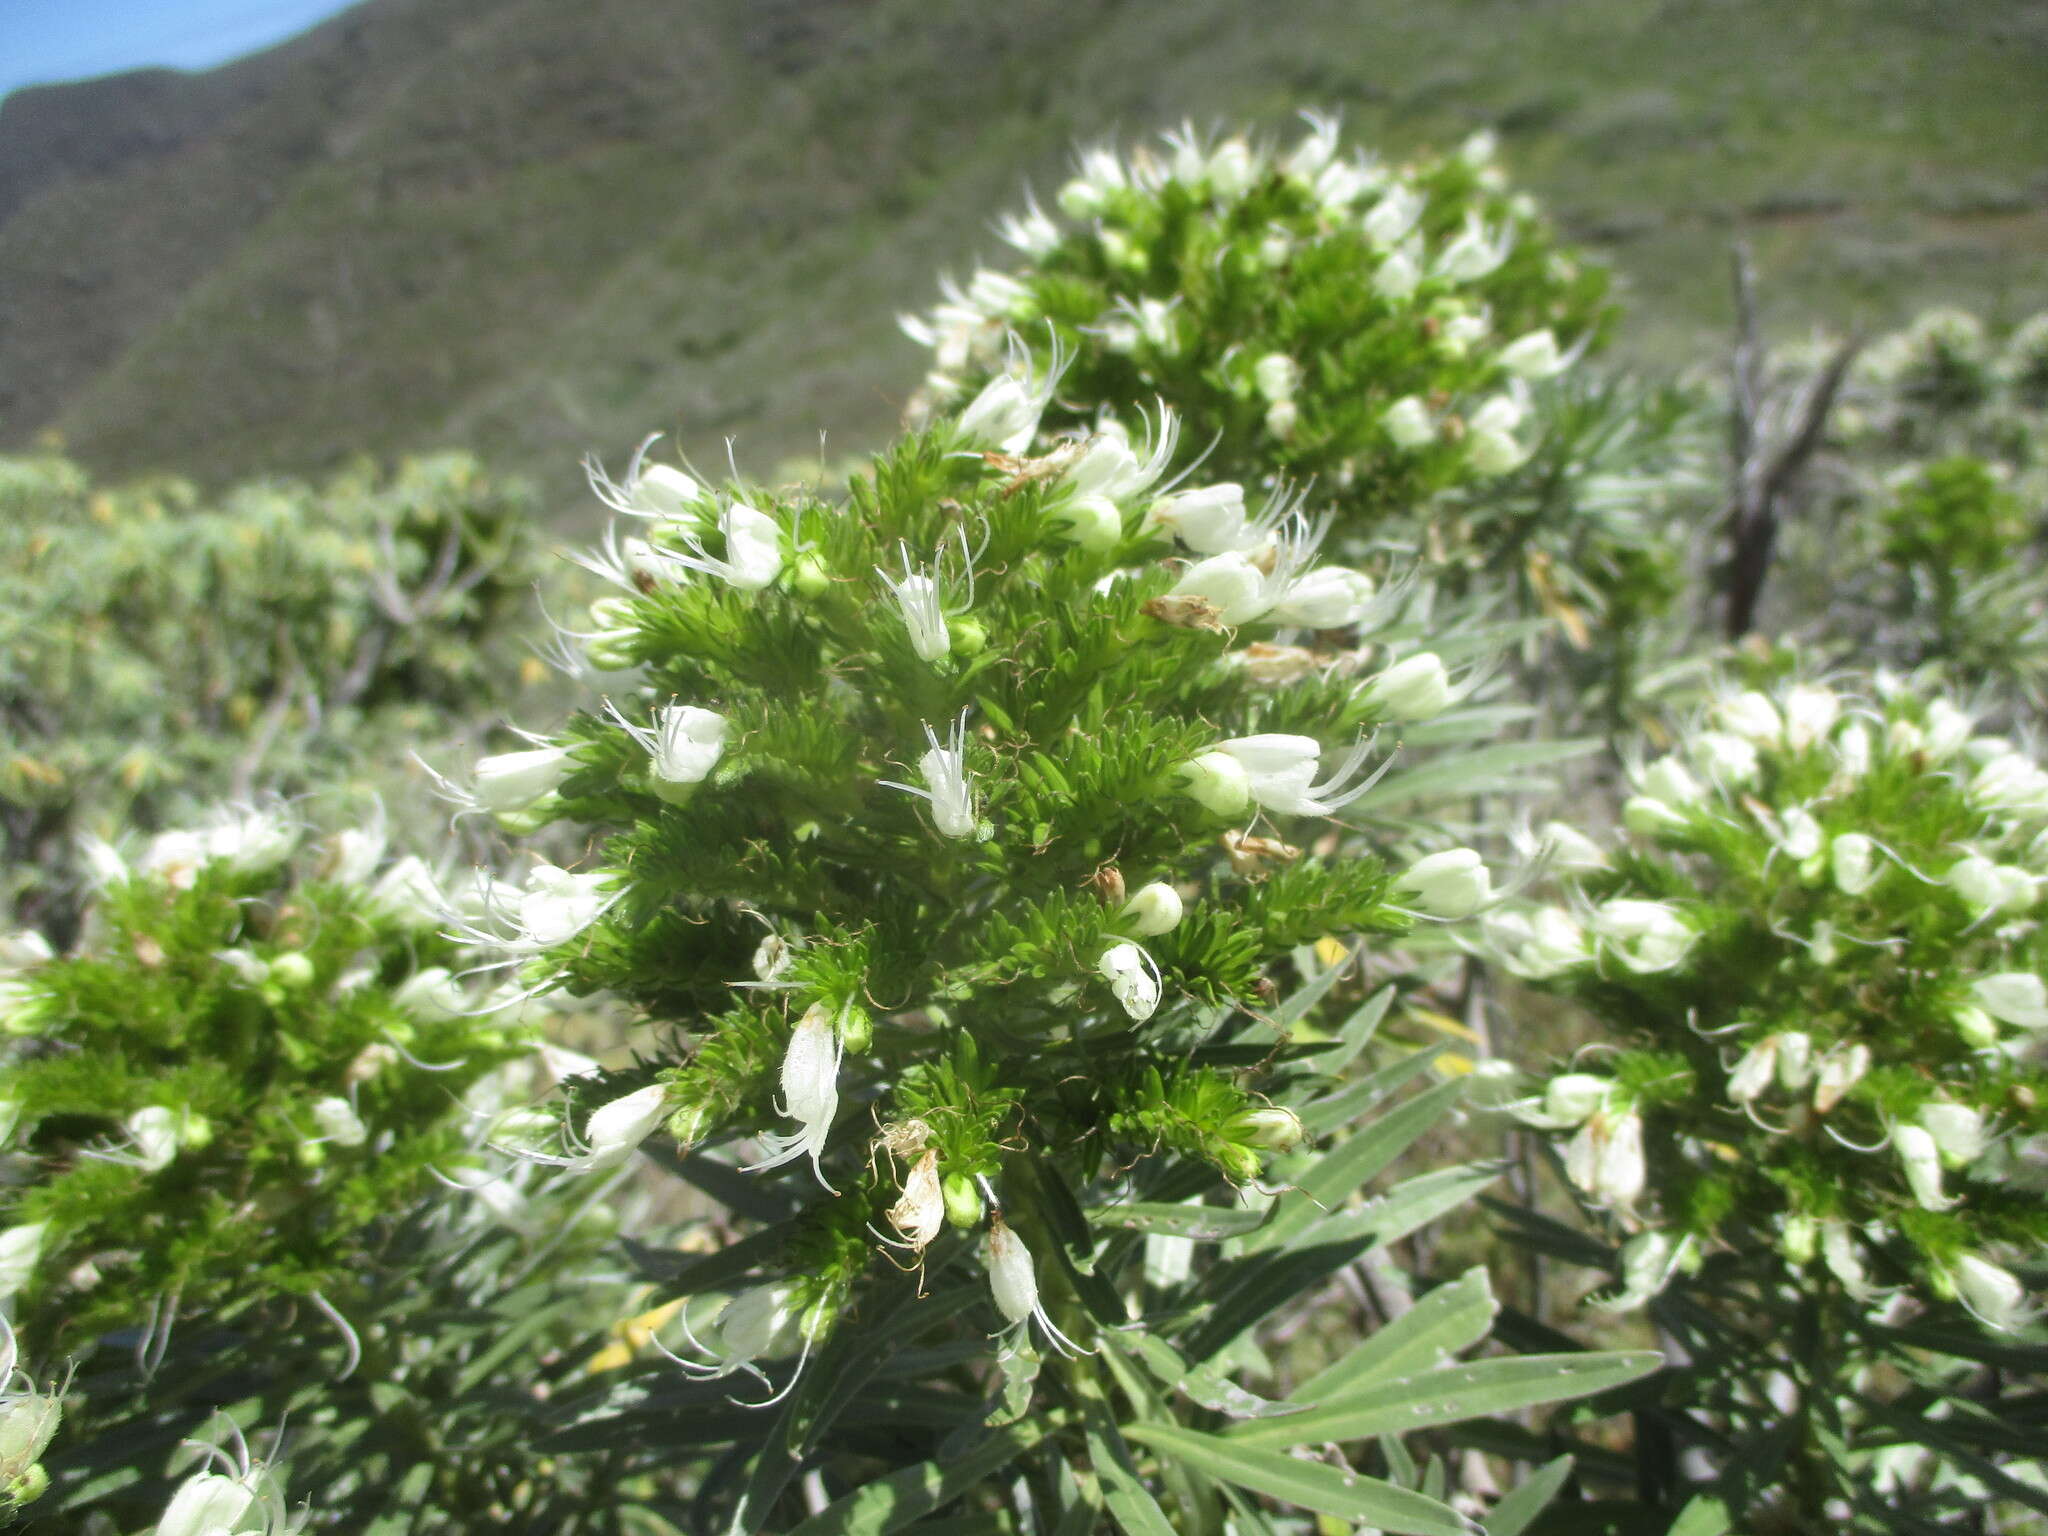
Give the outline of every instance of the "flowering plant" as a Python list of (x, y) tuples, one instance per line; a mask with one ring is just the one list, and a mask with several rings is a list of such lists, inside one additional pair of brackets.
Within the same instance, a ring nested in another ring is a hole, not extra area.
[[(1720, 692), (1671, 754), (1640, 768), (1621, 814), (1631, 837), (1612, 847), (1556, 824), (1540, 840), (1563, 889), (1552, 904), (1496, 913), (1488, 920), (1491, 951), (1511, 973), (1582, 1002), (1611, 1031), (1515, 1110), (1555, 1139), (1569, 1183), (1622, 1234), (1619, 1287), (1602, 1305), (1637, 1307), (1674, 1288), (1656, 1315), (1684, 1339), (1699, 1375), (1735, 1386), (1693, 1394), (1790, 1457), (1787, 1481), (1814, 1502), (1873, 1486), (1868, 1450), (1902, 1434), (1931, 1444), (1933, 1404), (1985, 1389), (1980, 1370), (1942, 1378), (1923, 1362), (1914, 1374), (1935, 1396), (1899, 1415), (1860, 1373), (1917, 1345), (1990, 1362), (1997, 1348), (1952, 1337), (1958, 1319), (2000, 1336), (2027, 1329), (2036, 1315), (2019, 1274), (2048, 1240), (2048, 1205), (2040, 1170), (2048, 1129), (2040, 1032), (2048, 1026), (2048, 953), (2035, 918), (2048, 839), (2048, 773), (2011, 741), (1978, 732), (1969, 713), (1944, 695), (1882, 673), (1868, 683)], [(1753, 1464), (1742, 1469), (1752, 1491), (1772, 1478)], [(1800, 1433), (1774, 1439), (1789, 1416)]]

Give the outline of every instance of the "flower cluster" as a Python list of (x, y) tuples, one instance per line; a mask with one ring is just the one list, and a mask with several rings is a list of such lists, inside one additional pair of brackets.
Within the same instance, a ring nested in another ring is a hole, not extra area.
[(430, 1172), (482, 1138), (459, 1101), (529, 1054), (527, 1004), (515, 990), (490, 991), (465, 978), (460, 950), (442, 934), (453, 898), (418, 856), (390, 858), (375, 822), (312, 843), (283, 807), (224, 808), (205, 826), (160, 833), (126, 856), (101, 842), (86, 851), (101, 887), (77, 952), (58, 956), (38, 933), (15, 933), (0, 944), (0, 1153), (9, 1174), (0, 1202), (0, 1296), (42, 1350), (78, 1350), (106, 1329), (149, 1323), (167, 1330), (180, 1310), (285, 1291), (346, 1307), (354, 1264), (375, 1223), (397, 1215), (431, 1183)]
[(1612, 1054), (1592, 1050), (1519, 1109), (1525, 1119), (1560, 1136), (1569, 1180), (1636, 1237), (1626, 1299), (1640, 1302), (1678, 1265), (1772, 1254), (1793, 1274), (1824, 1275), (1862, 1307), (1903, 1289), (1960, 1303), (1989, 1328), (2012, 1329), (2030, 1314), (2009, 1262), (2048, 1238), (2042, 1171), (2048, 1115), (2041, 1046), (2048, 1023), (2048, 938), (2035, 914), (2048, 879), (2048, 772), (2012, 741), (1979, 732), (1967, 710), (1940, 694), (1884, 673), (1865, 684), (1723, 691), (1673, 753), (1640, 767), (1622, 814), (1631, 839), (1610, 849), (1565, 826), (1548, 828), (1540, 842), (1563, 888), (1557, 903), (1490, 916), (1491, 951), (1515, 974), (1578, 998), (1615, 1030)]
[(949, 1228), (982, 1232), (991, 1294), (1003, 1319), (1069, 1348), (1031, 1254), (1079, 1190), (1099, 1196), (1148, 1152), (1178, 1156), (1209, 1181), (1252, 1181), (1301, 1126), (1262, 1098), (1256, 1068), (1271, 1048), (1269, 972), (1297, 946), (1326, 934), (1405, 933), (1417, 920), (1465, 917), (1491, 897), (1486, 871), (1469, 852), (1428, 855), (1397, 880), (1371, 854), (1332, 859), (1303, 851), (1372, 789), (1377, 724), (1442, 715), (1460, 688), (1431, 652), (1339, 668), (1297, 641), (1303, 627), (1352, 645), (1390, 611), (1368, 576), (1316, 559), (1325, 526), (1284, 493), (1250, 510), (1238, 487), (1171, 477), (1178, 419), (1156, 409), (1143, 434), (1084, 432), (1030, 455), (1055, 378), (1019, 363), (950, 415), (877, 455), (842, 503), (704, 479), (640, 456), (623, 479), (593, 478), (620, 520), (590, 564), (617, 584), (577, 636), (610, 692), (554, 738), (481, 765), (462, 795), (511, 825), (567, 824), (594, 853), (584, 869), (539, 871), (467, 936), (497, 936), (527, 985), (611, 990), (682, 1033), (683, 1050), (625, 1076), (579, 1084), (557, 1146), (526, 1150), (577, 1167), (609, 1166), (655, 1133), (733, 1160), (754, 1176), (801, 1179), (804, 1220), (682, 1357), (694, 1374), (722, 1377), (822, 1343), (879, 1251), (920, 1261)]

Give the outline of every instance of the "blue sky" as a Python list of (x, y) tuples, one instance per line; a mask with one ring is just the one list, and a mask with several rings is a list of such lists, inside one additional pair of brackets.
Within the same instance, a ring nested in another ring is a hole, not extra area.
[(347, 6), (350, 0), (0, 0), (0, 96), (19, 85), (80, 78), (151, 65), (203, 69), (287, 38)]

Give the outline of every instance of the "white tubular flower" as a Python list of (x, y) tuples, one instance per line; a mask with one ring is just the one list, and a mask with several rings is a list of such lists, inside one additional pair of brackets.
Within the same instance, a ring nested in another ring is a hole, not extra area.
[(1450, 685), (1450, 675), (1437, 651), (1418, 651), (1413, 655), (1407, 655), (1366, 683), (1362, 697), (1381, 718), (1408, 723), (1436, 718), (1449, 708), (1456, 696)]
[(557, 789), (574, 765), (574, 756), (569, 748), (551, 746), (486, 756), (477, 762), (474, 770), (476, 801), (485, 809), (497, 815), (513, 815), (526, 810)]
[(1802, 807), (1792, 807), (1785, 811), (1782, 818), (1782, 834), (1777, 840), (1777, 847), (1790, 859), (1802, 863), (1818, 854), (1825, 844), (1825, 834), (1814, 817)]
[(103, 889), (126, 881), (131, 876), (128, 863), (118, 850), (104, 840), (91, 834), (80, 834), (75, 845), (89, 883), (96, 889)]
[(1236, 482), (1222, 482), (1209, 486), (1181, 492), (1155, 502), (1148, 515), (1150, 520), (1167, 528), (1191, 549), (1203, 554), (1222, 554), (1241, 551), (1265, 536), (1252, 531), (1246, 515), (1243, 487)]
[(1801, 684), (1790, 689), (1784, 697), (1785, 744), (1793, 751), (1802, 751), (1828, 737), (1840, 717), (1840, 700), (1831, 690), (1822, 686)]
[[(1144, 460), (1138, 459), (1123, 434), (1105, 430), (1088, 440), (1086, 447), (1064, 474), (1064, 484), (1077, 497), (1095, 496), (1117, 501), (1135, 496), (1157, 481), (1166, 464), (1157, 448)], [(1170, 412), (1165, 412), (1162, 440), (1169, 454), (1178, 427)]]
[(1216, 749), (1236, 759), (1246, 771), (1249, 797), (1267, 811), (1279, 814), (1331, 816), (1367, 791), (1377, 779), (1378, 774), (1357, 778), (1373, 746), (1370, 738), (1361, 738), (1336, 767), (1317, 783), (1321, 746), (1314, 738), (1280, 733), (1269, 733), (1223, 740)]
[(1293, 396), (1301, 378), (1301, 369), (1294, 359), (1283, 353), (1274, 352), (1263, 356), (1254, 364), (1253, 375), (1255, 385), (1261, 397), (1270, 403), (1289, 399)]
[(1005, 213), (998, 222), (995, 233), (1007, 244), (1034, 260), (1042, 259), (1060, 244), (1062, 237), (1059, 227), (1042, 210), (1034, 198), (1028, 195), (1024, 214)]
[(1654, 837), (1661, 833), (1682, 830), (1689, 824), (1685, 812), (1651, 795), (1638, 794), (1626, 798), (1621, 809), (1622, 823), (1628, 831), (1642, 837)]
[(1876, 843), (1864, 834), (1851, 832), (1835, 836), (1830, 847), (1830, 863), (1834, 883), (1843, 894), (1853, 896), (1861, 895), (1870, 889), (1885, 871), (1876, 856)]
[(1360, 228), (1369, 241), (1381, 249), (1390, 249), (1401, 241), (1414, 229), (1424, 210), (1426, 202), (1423, 194), (1404, 183), (1397, 182), (1388, 186), (1381, 196), (1360, 220)]
[(1628, 969), (1641, 975), (1673, 970), (1683, 963), (1697, 937), (1673, 907), (1661, 902), (1617, 897), (1600, 904), (1594, 915), (1593, 928), (1597, 937)]
[(1265, 412), (1264, 423), (1267, 431), (1280, 441), (1290, 441), (1297, 430), (1299, 419), (1299, 408), (1296, 402), (1290, 399), (1272, 403)]
[(1439, 255), (1435, 263), (1435, 274), (1455, 283), (1475, 282), (1489, 275), (1503, 264), (1513, 247), (1514, 237), (1512, 226), (1505, 226), (1496, 234), (1490, 234), (1475, 214), (1468, 213), (1464, 228)]
[(782, 530), (771, 515), (736, 501), (719, 518), (718, 527), (724, 541), (724, 556), (712, 556), (695, 530), (682, 530), (679, 535), (685, 549), (656, 551), (669, 565), (713, 577), (741, 591), (758, 591), (774, 583), (783, 566)]
[(1527, 461), (1531, 451), (1508, 433), (1489, 427), (1477, 427), (1468, 432), (1465, 443), (1467, 461), (1474, 472), (1483, 476), (1496, 477), (1510, 473)]
[(337, 1096), (326, 1096), (315, 1101), (310, 1111), (321, 1138), (343, 1148), (359, 1148), (368, 1140), (368, 1130), (349, 1099)]
[(1336, 153), (1339, 129), (1335, 119), (1312, 111), (1301, 113), (1310, 130), (1288, 155), (1283, 165), (1284, 174), (1296, 180), (1310, 184)]
[(1723, 697), (1715, 703), (1711, 712), (1724, 730), (1759, 746), (1775, 746), (1783, 739), (1785, 727), (1779, 712), (1770, 699), (1760, 692), (1746, 691)]
[(261, 1516), (256, 1491), (243, 1480), (222, 1473), (207, 1471), (189, 1477), (179, 1486), (156, 1529), (156, 1536), (228, 1536), (265, 1529), (252, 1522)]
[(744, 1171), (768, 1170), (807, 1155), (819, 1182), (828, 1192), (836, 1193), (824, 1179), (819, 1161), (838, 1108), (837, 1078), (844, 1048), (828, 1007), (818, 1002), (807, 1009), (794, 1028), (781, 1069), (782, 1098), (777, 1112), (799, 1122), (799, 1129), (791, 1133), (772, 1134), (762, 1139), (767, 1155)]
[(1984, 1325), (1998, 1331), (2010, 1331), (2032, 1320), (2038, 1312), (2028, 1307), (2024, 1286), (2010, 1271), (1975, 1254), (1963, 1254), (1950, 1273), (1958, 1297), (1969, 1311)]
[(1553, 1078), (1546, 1086), (1543, 1102), (1543, 1113), (1553, 1125), (1560, 1128), (1580, 1125), (1603, 1108), (1613, 1085), (1608, 1079), (1590, 1073), (1565, 1073)]
[[(610, 876), (605, 870), (579, 875), (542, 863), (534, 868), (517, 898), (513, 936), (502, 938), (474, 931), (457, 935), (464, 938), (482, 937), (483, 941), (519, 951), (531, 952), (554, 947), (576, 937), (598, 919), (622, 894), (602, 889)], [(494, 893), (484, 898), (492, 916), (501, 915)]]
[(336, 832), (326, 839), (320, 863), (320, 877), (344, 885), (360, 885), (369, 881), (382, 861), (386, 846), (386, 837), (380, 814), (368, 826), (346, 828)]
[(793, 945), (779, 934), (771, 933), (757, 946), (750, 964), (758, 982), (764, 985), (775, 985), (791, 966)]
[(435, 966), (422, 969), (406, 979), (392, 994), (392, 1002), (404, 1012), (424, 1022), (433, 1023), (447, 1022), (463, 1017), (470, 1011), (471, 1001), (466, 991), (445, 967)]
[(1602, 1311), (1619, 1312), (1638, 1309), (1661, 1292), (1690, 1255), (1694, 1239), (1689, 1235), (1675, 1238), (1666, 1231), (1652, 1230), (1639, 1233), (1627, 1240), (1620, 1250), (1621, 1287), (1613, 1296), (1590, 1299), (1587, 1304)]
[(414, 931), (432, 928), (438, 923), (447, 903), (430, 868), (417, 855), (407, 855), (388, 867), (369, 890), (369, 905), (379, 913)]
[(695, 517), (705, 496), (704, 488), (689, 474), (666, 465), (647, 465), (645, 456), (662, 434), (655, 433), (642, 440), (630, 463), (623, 483), (613, 481), (594, 457), (585, 458), (584, 465), (592, 492), (612, 510), (629, 516), (689, 520)]
[(1749, 1104), (1759, 1098), (1775, 1079), (1780, 1037), (1772, 1034), (1749, 1048), (1740, 1059), (1729, 1077), (1727, 1091), (1729, 1099), (1736, 1104)]
[(1970, 782), (1970, 795), (1992, 810), (2048, 816), (2048, 773), (2013, 752), (1992, 757), (1977, 769)]
[(1499, 363), (1510, 375), (1529, 380), (1548, 379), (1564, 371), (1567, 365), (1551, 329), (1544, 328), (1526, 334), (1506, 346), (1499, 355)]
[(1109, 946), (1099, 959), (1097, 968), (1109, 985), (1114, 996), (1133, 1022), (1143, 1023), (1153, 1015), (1160, 1000), (1162, 985), (1158, 968), (1146, 951), (1137, 944), (1120, 941)]
[(1028, 1330), (1029, 1322), (1036, 1320), (1051, 1346), (1062, 1354), (1075, 1355), (1083, 1352), (1051, 1321), (1039, 1297), (1032, 1257), (1024, 1244), (1005, 1223), (999, 1211), (992, 1211), (983, 1257), (996, 1307), (1010, 1326), (1003, 1331)]
[(1411, 395), (1396, 401), (1382, 414), (1381, 424), (1395, 445), (1405, 450), (1415, 451), (1431, 444), (1438, 438), (1438, 427), (1425, 404), (1419, 397)]
[(1588, 1117), (1568, 1144), (1565, 1159), (1568, 1177), (1594, 1201), (1625, 1213), (1631, 1210), (1645, 1188), (1647, 1173), (1643, 1150), (1641, 1117), (1632, 1112), (1617, 1113), (1602, 1108)]
[(1031, 317), (1035, 302), (1028, 286), (1011, 275), (988, 268), (980, 268), (971, 276), (966, 292), (967, 302), (992, 318), (1024, 320)]
[(1274, 623), (1321, 630), (1341, 628), (1360, 623), (1371, 610), (1376, 588), (1370, 578), (1358, 571), (1338, 566), (1321, 566), (1292, 582), (1266, 617)]
[(270, 966), (251, 951), (242, 947), (233, 947), (214, 952), (213, 958), (234, 976), (241, 985), (250, 988), (260, 987), (270, 976)]
[(714, 769), (722, 755), (730, 722), (723, 715), (695, 706), (671, 704), (655, 710), (650, 728), (635, 726), (608, 700), (605, 712), (649, 757), (650, 786), (661, 799), (679, 804)]
[(966, 710), (952, 724), (946, 744), (942, 745), (929, 723), (923, 727), (930, 747), (920, 758), (919, 767), (926, 789), (894, 781), (877, 781), (884, 787), (897, 789), (927, 801), (931, 805), (934, 827), (942, 836), (959, 839), (973, 836), (977, 829), (976, 809), (971, 776), (966, 767)]
[(656, 1083), (606, 1102), (591, 1113), (586, 1122), (583, 1135), (584, 1151), (574, 1157), (534, 1159), (558, 1164), (576, 1173), (605, 1171), (623, 1164), (667, 1116), (669, 1104), (669, 1084)]
[(1422, 913), (1449, 921), (1470, 917), (1492, 898), (1489, 870), (1479, 855), (1469, 848), (1456, 848), (1419, 858), (1394, 882), (1393, 891), (1411, 896), (1413, 906)]
[(1453, 359), (1462, 359), (1469, 355), (1472, 346), (1486, 337), (1490, 329), (1490, 323), (1483, 314), (1466, 312), (1453, 314), (1443, 321), (1437, 336), (1437, 347), (1440, 352)]
[(2048, 989), (2039, 975), (2023, 972), (2005, 972), (1980, 978), (1971, 984), (1970, 995), (1975, 1005), (1992, 1018), (2015, 1027), (2032, 1030), (2048, 1027)]
[(1848, 1091), (1868, 1073), (1873, 1059), (1869, 1047), (1860, 1041), (1838, 1046), (1824, 1053), (1819, 1062), (1813, 1097), (1813, 1107), (1818, 1114), (1828, 1114)]
[(1921, 1208), (1932, 1211), (1948, 1210), (1958, 1202), (1953, 1198), (1945, 1197), (1942, 1190), (1942, 1169), (1939, 1148), (1933, 1136), (1922, 1126), (1910, 1124), (1893, 1127), (1892, 1139), (1914, 1198)]
[(1917, 1116), (1918, 1123), (1932, 1138), (1946, 1167), (1957, 1169), (1964, 1168), (1981, 1156), (1989, 1145), (1989, 1138), (1981, 1112), (1970, 1106), (1942, 1100), (1933, 1100), (1922, 1106)]
[(1269, 575), (1242, 553), (1231, 552), (1211, 556), (1188, 567), (1171, 590), (1170, 596), (1201, 598), (1213, 606), (1218, 622), (1234, 626), (1255, 622), (1269, 611), (1273, 601)]
[(1823, 1218), (1820, 1223), (1820, 1244), (1822, 1256), (1829, 1270), (1851, 1298), (1861, 1305), (1868, 1305), (1880, 1296), (1880, 1290), (1870, 1283), (1853, 1231), (1846, 1222), (1838, 1218)]
[(2021, 912), (2033, 907), (2038, 893), (2034, 878), (2026, 870), (1996, 863), (1980, 855), (1971, 854), (1960, 860), (1946, 872), (1942, 880), (1981, 916), (2000, 911)]
[(1120, 912), (1120, 923), (1131, 936), (1137, 938), (1153, 937), (1170, 931), (1178, 925), (1183, 915), (1183, 902), (1177, 890), (1170, 883), (1152, 882), (1144, 886), (1127, 901)]
[(1691, 742), (1690, 751), (1695, 761), (1718, 783), (1739, 787), (1753, 782), (1759, 771), (1759, 760), (1756, 746), (1747, 739), (1729, 732), (1703, 731)]
[(1243, 1114), (1237, 1122), (1252, 1145), (1279, 1152), (1291, 1151), (1307, 1137), (1306, 1128), (1297, 1114), (1284, 1106), (1266, 1105)]
[(1607, 869), (1610, 862), (1607, 853), (1588, 836), (1565, 823), (1554, 820), (1547, 823), (1539, 830), (1536, 840), (1536, 854), (1559, 874), (1574, 876)]
[(1706, 790), (1676, 758), (1667, 756), (1649, 765), (1640, 775), (1638, 783), (1642, 793), (1674, 809), (1690, 807), (1705, 798)]
[(1802, 1092), (1813, 1079), (1813, 1054), (1811, 1037), (1803, 1031), (1787, 1031), (1776, 1035), (1778, 1081), (1789, 1091)]
[(1410, 246), (1405, 244), (1391, 251), (1381, 262), (1374, 274), (1372, 284), (1374, 293), (1391, 304), (1402, 304), (1411, 299), (1419, 287), (1423, 277), (1422, 266)]
[(134, 1147), (134, 1164), (147, 1172), (156, 1172), (168, 1167), (175, 1159), (179, 1145), (179, 1117), (175, 1111), (163, 1106), (150, 1106), (134, 1112), (123, 1123)]
[(945, 1224), (945, 1207), (942, 1182), (938, 1172), (938, 1151), (928, 1148), (918, 1159), (905, 1179), (901, 1197), (886, 1213), (887, 1219), (913, 1252), (922, 1252), (939, 1234)]
[(26, 1288), (40, 1260), (47, 1223), (37, 1222), (0, 1229), (0, 1302), (4, 1302)]
[(1849, 783), (1860, 779), (1869, 772), (1874, 756), (1874, 746), (1870, 731), (1862, 723), (1852, 723), (1841, 731), (1835, 740), (1834, 747), (1838, 765), (1837, 778), (1839, 782)]
[(1218, 198), (1234, 201), (1243, 197), (1255, 180), (1258, 168), (1250, 147), (1243, 140), (1233, 139), (1225, 142), (1209, 157), (1205, 172), (1208, 183)]
[(1205, 753), (1181, 766), (1179, 772), (1185, 781), (1185, 792), (1200, 804), (1218, 815), (1234, 817), (1248, 809), (1251, 802), (1251, 785), (1248, 769), (1230, 753), (1218, 750)]
[(1489, 942), (1499, 951), (1504, 965), (1515, 975), (1531, 979), (1546, 979), (1592, 960), (1592, 951), (1585, 929), (1561, 908), (1545, 907), (1525, 916), (1503, 913), (1488, 917)]
[(1924, 750), (1929, 757), (1937, 761), (1945, 760), (1963, 749), (1974, 733), (1974, 723), (1970, 716), (1945, 699), (1935, 699), (1928, 704), (1923, 720)]

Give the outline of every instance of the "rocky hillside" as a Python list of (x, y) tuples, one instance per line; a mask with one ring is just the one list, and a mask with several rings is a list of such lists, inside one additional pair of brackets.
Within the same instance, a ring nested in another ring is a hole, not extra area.
[(1027, 181), (1053, 181), (1074, 139), (1245, 116), (1277, 127), (1301, 104), (1334, 107), (1394, 147), (1448, 140), (1485, 121), (1502, 128), (1507, 158), (1581, 237), (1608, 248), (1635, 293), (1631, 346), (1666, 360), (1717, 357), (1726, 238), (1750, 230), (1779, 310), (1853, 322), (1942, 296), (2009, 311), (2048, 303), (2048, 116), (2027, 108), (2048, 93), (2048, 13), (2033, 0), (1822, 0), (1792, 8), (1764, 0), (1283, 0), (1005, 0), (369, 0), (291, 44), (204, 76), (155, 71), (17, 93), (0, 106), (0, 444), (56, 430), (80, 456), (118, 474), (165, 466), (212, 479), (456, 441), (566, 487), (585, 448), (614, 452), (658, 426), (708, 461), (730, 435), (756, 469), (795, 454), (848, 450), (886, 429), (919, 366), (892, 315), (926, 300), (936, 270), (1000, 253), (987, 222)]

